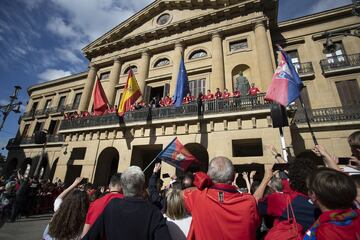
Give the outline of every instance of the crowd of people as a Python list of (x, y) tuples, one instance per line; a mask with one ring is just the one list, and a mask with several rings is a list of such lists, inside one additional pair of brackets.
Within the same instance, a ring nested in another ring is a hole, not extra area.
[[(360, 239), (360, 175), (350, 175), (338, 165), (337, 158), (333, 156), (321, 145), (316, 145), (313, 149), (302, 152), (288, 162), (288, 169), (273, 171), (274, 162), (284, 163), (283, 159), (273, 146), (269, 148), (275, 159), (272, 164), (266, 164), (263, 176), (254, 171), (250, 172), (236, 173), (232, 162), (228, 157), (218, 156), (210, 161), (207, 173), (201, 172), (192, 173), (188, 172), (181, 176), (172, 176), (170, 184), (165, 187), (160, 177), (161, 163), (156, 163), (148, 183), (145, 182), (144, 172), (138, 166), (130, 166), (122, 173), (117, 173), (112, 176), (108, 187), (93, 189), (89, 183), (84, 184), (81, 177), (77, 178), (73, 184), (59, 194), (54, 201), (54, 214), (43, 234), (43, 239), (159, 239), (163, 240), (170, 239), (178, 240), (187, 239), (207, 240), (216, 239), (302, 239), (307, 240)], [(360, 168), (360, 130), (349, 136), (348, 141), (352, 152), (350, 161), (354, 168)], [(17, 197), (21, 193), (21, 185), (16, 192), (15, 207), (22, 203)], [(246, 188), (239, 188), (237, 184), (242, 177), (246, 183)], [(9, 191), (10, 181), (4, 187)], [(22, 185), (20, 178), (18, 184)]]
[(6, 179), (4, 176), (0, 177), (0, 227), (7, 221), (15, 222), (17, 218), (23, 216), (28, 217), (32, 215), (47, 213), (52, 211), (54, 201), (58, 195), (62, 192), (63, 184), (60, 180), (55, 180), (54, 183), (40, 179), (36, 177), (32, 178), (24, 177), (18, 169), (15, 174)]
[[(231, 93), (225, 88), (222, 93), (218, 87), (214, 93), (209, 89), (205, 95), (201, 91), (197, 97), (194, 96), (189, 93), (183, 98), (182, 103), (184, 105), (189, 104), (193, 102), (198, 102), (203, 103), (208, 102), (212, 102), (216, 100), (228, 100), (231, 98), (238, 98), (241, 96), (241, 92), (237, 88)], [(134, 111), (146, 108), (155, 108), (170, 107), (174, 105), (174, 99), (168, 95), (160, 99), (156, 96), (150, 99), (148, 103), (143, 100), (138, 101), (130, 106), (130, 111)], [(82, 118), (86, 118), (92, 116), (97, 116), (98, 114), (94, 112), (83, 111), (79, 113), (76, 111), (64, 113), (64, 119), (67, 120)], [(256, 99), (257, 95), (260, 91), (258, 87), (257, 88), (253, 82), (248, 90), (246, 96), (249, 96), (252, 103), (256, 103)], [(112, 114), (117, 112), (119, 106), (115, 105), (105, 110), (106, 111), (100, 115)]]

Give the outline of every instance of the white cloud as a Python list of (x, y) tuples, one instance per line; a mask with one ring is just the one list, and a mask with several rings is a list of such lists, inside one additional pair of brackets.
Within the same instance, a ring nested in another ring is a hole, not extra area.
[(44, 0), (25, 0), (23, 1), (22, 1), (29, 10), (32, 10), (39, 7), (43, 1)]
[(38, 73), (39, 80), (40, 78), (39, 83), (42, 83), (47, 81), (56, 79), (70, 75), (71, 75), (71, 72), (69, 71), (65, 71), (61, 69), (46, 69), (45, 71), (39, 74)]
[(153, 1), (151, 0), (135, 0), (133, 1), (117, 0), (52, 0), (53, 3), (67, 12), (69, 16), (69, 24), (67, 25), (69, 28), (78, 30), (77, 33), (80, 33), (87, 38), (89, 42), (99, 37), (112, 28), (116, 26), (142, 8), (143, 8)]
[(78, 57), (75, 53), (70, 50), (66, 49), (56, 48), (55, 51), (58, 57), (62, 60), (68, 62), (72, 64), (79, 64), (83, 63), (83, 60)]
[(46, 28), (53, 33), (62, 37), (67, 38), (76, 38), (78, 35), (73, 27), (69, 24), (65, 23), (65, 22), (62, 18), (56, 17), (52, 17), (48, 22)]

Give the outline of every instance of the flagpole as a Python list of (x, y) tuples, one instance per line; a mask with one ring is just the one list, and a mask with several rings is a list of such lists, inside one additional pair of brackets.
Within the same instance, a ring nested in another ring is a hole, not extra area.
[(176, 136), (166, 147), (166, 148), (162, 150), (162, 151), (158, 153), (156, 157), (151, 161), (143, 171), (145, 174), (145, 172), (150, 166), (157, 158), (162, 153), (166, 150), (167, 150), (167, 149), (177, 138)]
[(283, 129), (282, 127), (279, 127), (280, 139), (282, 149), (283, 157), (286, 162), (288, 162), (288, 154), (286, 150), (286, 145), (284, 136)]
[(306, 120), (310, 133), (312, 137), (312, 139), (315, 145), (318, 145), (318, 143), (312, 128), (310, 124), (310, 122), (306, 108), (302, 100), (302, 98), (300, 94), (299, 98), (301, 105), (304, 110)]

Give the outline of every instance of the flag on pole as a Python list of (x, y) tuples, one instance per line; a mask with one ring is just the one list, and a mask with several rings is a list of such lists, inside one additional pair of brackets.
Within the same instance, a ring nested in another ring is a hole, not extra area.
[(171, 142), (163, 151), (158, 154), (157, 158), (162, 160), (171, 165), (183, 171), (186, 171), (190, 165), (194, 162), (200, 163), (198, 159), (192, 155), (178, 139), (176, 136)]
[(272, 82), (266, 93), (265, 99), (273, 101), (285, 106), (289, 105), (292, 102), (299, 98), (303, 84), (295, 68), (290, 59), (284, 50), (279, 46), (278, 47), (280, 51), (281, 57), (280, 63), (276, 70), (274, 76), (273, 74)]
[(142, 94), (138, 84), (131, 68), (130, 69), (128, 75), (128, 77), (125, 88), (122, 95), (119, 105), (118, 112), (119, 115), (122, 116), (124, 115), (126, 111), (128, 111), (131, 107)]
[(181, 56), (181, 58), (178, 76), (177, 77), (176, 90), (174, 94), (174, 103), (177, 107), (181, 105), (183, 101), (183, 99), (189, 92), (189, 87), (187, 73), (185, 67), (183, 56)]
[(108, 108), (108, 101), (105, 93), (101, 83), (99, 79), (96, 80), (96, 85), (94, 91), (94, 107), (93, 107), (95, 115), (102, 115)]

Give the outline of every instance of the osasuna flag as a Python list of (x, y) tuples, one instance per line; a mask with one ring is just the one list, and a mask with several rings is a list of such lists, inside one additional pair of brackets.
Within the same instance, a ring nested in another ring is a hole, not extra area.
[(189, 87), (187, 73), (185, 67), (183, 56), (181, 58), (179, 70), (178, 77), (177, 76), (176, 90), (174, 94), (174, 102), (175, 106), (180, 106), (182, 103), (183, 99), (189, 92)]
[(178, 139), (176, 136), (172, 141), (163, 151), (158, 154), (157, 158), (158, 158), (175, 167), (183, 171), (186, 171), (190, 165), (194, 162), (200, 163), (198, 159), (192, 155)]
[(102, 115), (108, 108), (108, 101), (105, 94), (104, 90), (101, 83), (99, 79), (97, 79), (94, 91), (94, 111), (95, 115)]
[(279, 46), (278, 47), (281, 54), (281, 58), (279, 66), (278, 66), (272, 79), (272, 83), (266, 93), (265, 99), (273, 101), (285, 106), (289, 105), (289, 104), (297, 99), (300, 95), (301, 89), (303, 88), (303, 84), (295, 68), (290, 59), (284, 50)]
[(131, 68), (130, 69), (128, 75), (128, 77), (125, 88), (122, 95), (119, 105), (118, 112), (119, 115), (122, 116), (124, 115), (126, 111), (128, 111), (131, 107), (142, 94), (138, 84)]

